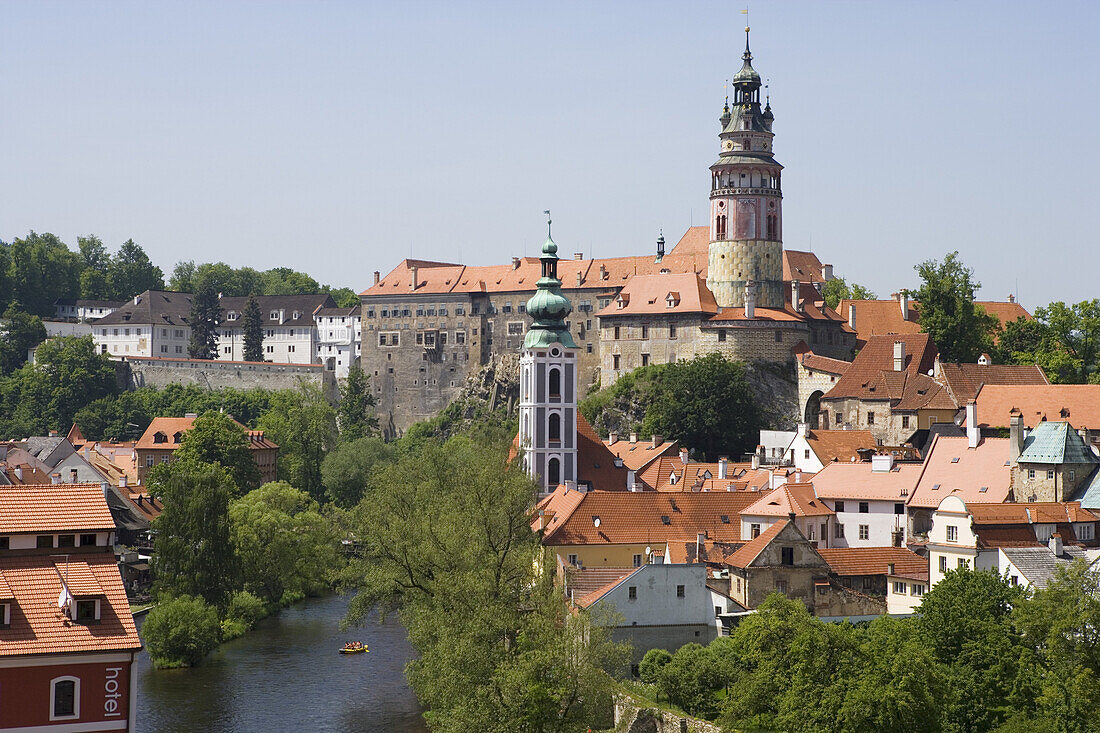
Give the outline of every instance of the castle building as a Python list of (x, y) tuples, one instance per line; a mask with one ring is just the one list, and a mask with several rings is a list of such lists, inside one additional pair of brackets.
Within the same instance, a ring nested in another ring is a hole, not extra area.
[(577, 346), (565, 322), (573, 307), (561, 292), (561, 282), (557, 276), (557, 246), (550, 236), (548, 220), (548, 237), (542, 249), (541, 273), (536, 292), (526, 303), (526, 311), (533, 320), (525, 335), (520, 363), (519, 441), (526, 471), (539, 485), (543, 493), (552, 492), (560, 483), (577, 481)]

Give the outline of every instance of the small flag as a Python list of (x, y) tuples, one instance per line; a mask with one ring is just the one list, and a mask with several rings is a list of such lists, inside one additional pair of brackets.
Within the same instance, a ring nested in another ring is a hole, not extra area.
[(741, 14), (746, 15), (748, 14), (748, 8), (740, 10), (740, 12)]

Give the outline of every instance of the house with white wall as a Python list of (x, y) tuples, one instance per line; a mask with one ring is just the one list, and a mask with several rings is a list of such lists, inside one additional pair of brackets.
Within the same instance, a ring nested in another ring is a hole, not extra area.
[(346, 378), (351, 365), (361, 357), (362, 330), (361, 305), (352, 308), (322, 307), (314, 313), (317, 335), (317, 355), (321, 363), (339, 379)]
[[(259, 307), (263, 332), (262, 352), (264, 361), (285, 364), (309, 364), (318, 362), (318, 334), (314, 314), (321, 308), (336, 308), (335, 302), (329, 294), (309, 294), (305, 295), (259, 296), (255, 298)], [(218, 360), (244, 361), (244, 339), (243, 316), (249, 297), (221, 297), (222, 319), (218, 325)]]
[(907, 539), (907, 521), (906, 504), (920, 477), (923, 467), (919, 464), (896, 462), (891, 454), (874, 455), (870, 462), (848, 463), (830, 463), (814, 476), (813, 485), (817, 496), (834, 509), (836, 523), (830, 547), (904, 547)]
[(837, 462), (848, 463), (857, 462), (862, 459), (860, 452), (873, 451), (880, 444), (869, 430), (826, 430), (812, 429), (804, 422), (797, 426), (794, 436), (786, 449), (786, 457), (798, 470), (815, 474), (827, 465)]
[(820, 547), (831, 547), (832, 538), (835, 533), (835, 515), (833, 510), (814, 493), (814, 486), (810, 483), (786, 483), (763, 496), (741, 511), (741, 541), (749, 542), (765, 532), (775, 523), (791, 520), (806, 539)]

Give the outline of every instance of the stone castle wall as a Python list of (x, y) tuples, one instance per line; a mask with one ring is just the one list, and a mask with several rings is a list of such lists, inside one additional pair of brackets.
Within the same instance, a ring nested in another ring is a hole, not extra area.
[(120, 380), (128, 388), (152, 387), (163, 388), (171, 384), (192, 384), (208, 389), (232, 388), (241, 389), (263, 388), (271, 390), (294, 389), (303, 383), (315, 384), (325, 390), (328, 396), (333, 397), (335, 393), (335, 378), (319, 364), (279, 364), (140, 357), (123, 357), (117, 361)]
[(757, 240), (711, 242), (708, 252), (708, 270), (707, 285), (720, 307), (745, 307), (745, 284), (750, 280), (756, 281), (757, 293), (756, 306), (766, 308), (782, 308), (786, 299), (783, 271), (782, 243), (777, 241)]

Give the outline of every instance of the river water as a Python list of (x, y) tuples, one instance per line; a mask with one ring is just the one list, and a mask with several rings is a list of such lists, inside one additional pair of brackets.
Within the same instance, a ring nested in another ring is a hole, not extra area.
[[(137, 726), (139, 733), (305, 731), (427, 733), (415, 696), (404, 680), (403, 667), (413, 652), (398, 621), (391, 617), (383, 626), (372, 621), (362, 628), (341, 632), (338, 626), (347, 606), (348, 596), (331, 596), (302, 602), (260, 622), (251, 632), (218, 648), (199, 668), (155, 671), (145, 651), (139, 657), (137, 675), (139, 694)], [(369, 644), (369, 653), (350, 655), (337, 654), (344, 641), (356, 639)]]

